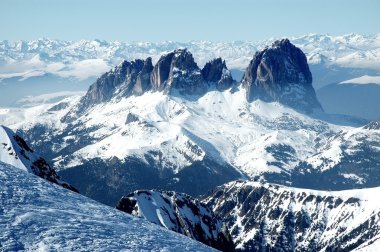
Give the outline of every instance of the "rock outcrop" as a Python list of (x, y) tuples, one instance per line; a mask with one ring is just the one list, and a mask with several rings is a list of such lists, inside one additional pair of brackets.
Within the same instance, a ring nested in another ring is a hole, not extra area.
[(168, 229), (182, 234), (222, 251), (234, 251), (234, 245), (228, 232), (223, 225), (220, 219), (216, 218), (206, 205), (188, 195), (182, 193), (150, 191), (136, 191), (120, 199), (116, 208), (132, 215), (144, 218), (154, 223), (162, 226)]
[(163, 91), (170, 94), (175, 90), (182, 94), (203, 94), (206, 90), (206, 86), (204, 85), (204, 81), (202, 77), (201, 71), (195, 62), (192, 54), (185, 49), (178, 49), (168, 54), (161, 56), (161, 57), (155, 66), (152, 73), (151, 80), (154, 90)]
[(312, 76), (308, 66), (306, 55), (301, 50), (290, 43), (288, 39), (283, 40), (275, 41), (272, 46), (256, 53), (250, 63), (246, 70), (242, 80), (242, 84), (245, 88), (247, 93), (246, 96), (249, 101), (260, 99), (267, 102), (277, 101), (283, 104), (303, 112), (311, 113), (315, 110), (323, 110), (317, 99), (314, 88), (312, 86)]
[[(96, 82), (90, 86), (85, 96), (82, 97), (81, 102), (80, 100), (81, 105), (80, 109), (84, 110), (90, 107), (95, 104), (97, 104), (111, 100), (114, 96), (127, 96), (131, 94), (136, 84), (137, 80), (139, 80), (139, 88), (145, 88), (145, 73), (149, 67), (149, 61), (151, 64), (151, 60), (149, 58), (145, 61), (138, 59), (130, 62), (128, 61), (124, 61), (118, 66), (112, 70), (104, 74), (96, 80)], [(136, 88), (136, 93), (140, 89)]]
[(375, 120), (371, 122), (364, 126), (365, 129), (374, 130), (380, 130), (380, 119), (376, 120)]
[[(141, 95), (146, 91), (150, 90), (152, 88), (150, 80), (150, 77), (153, 70), (152, 60), (150, 57), (146, 59), (142, 68), (140, 72), (138, 73), (135, 85), (134, 86), (133, 91), (132, 93), (136, 95)], [(127, 95), (130, 93), (126, 93)]]
[(205, 64), (205, 65), (201, 71), (203, 77), (206, 82), (216, 84), (217, 89), (222, 90), (224, 90), (230, 88), (234, 81), (229, 70), (227, 68), (225, 61), (220, 58), (219, 58), (212, 60)]

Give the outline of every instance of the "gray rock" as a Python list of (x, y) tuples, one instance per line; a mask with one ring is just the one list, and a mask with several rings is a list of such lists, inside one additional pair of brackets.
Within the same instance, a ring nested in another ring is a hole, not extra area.
[(312, 77), (305, 54), (298, 48), (291, 44), (287, 38), (282, 40), (275, 41), (272, 46), (256, 53), (250, 63), (243, 76), (242, 83), (247, 92), (247, 100), (252, 101), (258, 99), (268, 102), (276, 101), (293, 108), (305, 112), (310, 113), (316, 110), (323, 110), (317, 99), (314, 88), (312, 86)]
[(146, 91), (151, 89), (152, 87), (150, 79), (151, 74), (153, 70), (152, 60), (150, 57), (145, 60), (143, 67), (137, 76), (136, 83), (133, 89), (133, 94), (137, 95), (141, 95)]
[(127, 118), (125, 124), (128, 124), (133, 122), (137, 122), (139, 121), (139, 117), (137, 115), (130, 113), (128, 113)]
[(206, 64), (201, 71), (203, 77), (206, 82), (211, 83), (215, 83), (218, 90), (224, 90), (230, 88), (234, 81), (231, 75), (231, 73), (228, 69), (226, 65), (225, 61), (220, 58), (219, 58), (211, 60), (207, 63)]
[(161, 57), (155, 66), (152, 73), (151, 78), (152, 85), (154, 90), (160, 91), (164, 91), (166, 93), (173, 93), (173, 91), (177, 91), (181, 94), (201, 94), (206, 92), (206, 88), (201, 72), (199, 68), (195, 62), (192, 54), (185, 49), (178, 49), (174, 51)]
[[(142, 71), (145, 64), (143, 60), (138, 59), (130, 62), (129, 61), (125, 61), (115, 68), (99, 77), (95, 83), (90, 86), (85, 96), (83, 96), (80, 102), (81, 105), (79, 111), (83, 111), (88, 108), (95, 104), (97, 104), (111, 100), (114, 96), (124, 97), (130, 95), (135, 85), (138, 78), (140, 72)], [(140, 80), (144, 81), (143, 76), (140, 76)]]

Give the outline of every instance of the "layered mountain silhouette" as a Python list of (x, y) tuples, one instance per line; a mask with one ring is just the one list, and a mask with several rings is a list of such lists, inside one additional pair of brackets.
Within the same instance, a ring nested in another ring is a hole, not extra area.
[[(232, 87), (235, 83), (224, 61), (220, 58), (209, 61), (200, 69), (189, 51), (185, 49), (178, 49), (162, 56), (153, 67), (151, 57), (145, 60), (137, 59), (131, 62), (125, 61), (112, 70), (102, 75), (89, 89), (87, 93), (81, 100), (81, 105), (79, 111), (83, 111), (95, 104), (106, 102), (116, 97), (128, 97), (132, 95), (141, 95), (148, 91), (155, 92), (163, 92), (168, 94), (193, 95), (203, 95), (213, 87), (221, 91)], [(317, 99), (312, 84), (312, 76), (308, 66), (305, 54), (298, 48), (290, 43), (288, 39), (275, 41), (270, 47), (256, 53), (247, 68), (241, 82), (242, 87), (246, 90), (246, 97), (249, 102), (259, 99), (268, 102), (276, 101), (303, 112), (311, 113), (315, 110), (323, 110)]]

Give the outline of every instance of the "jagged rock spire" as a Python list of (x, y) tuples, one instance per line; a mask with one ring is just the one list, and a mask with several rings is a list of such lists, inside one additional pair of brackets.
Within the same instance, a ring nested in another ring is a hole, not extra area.
[(230, 72), (227, 68), (225, 61), (220, 58), (216, 58), (206, 63), (202, 70), (201, 69), (202, 75), (205, 81), (210, 83), (214, 83), (218, 86), (216, 87), (221, 90), (229, 88), (233, 83), (234, 82)]
[(258, 99), (269, 102), (277, 101), (295, 109), (310, 113), (316, 110), (323, 110), (317, 99), (314, 88), (312, 86), (312, 76), (308, 66), (306, 57), (304, 53), (287, 39), (283, 39), (274, 42), (271, 47), (268, 47), (263, 50), (256, 53), (250, 63), (243, 76), (242, 83), (247, 92), (247, 100), (252, 101)]

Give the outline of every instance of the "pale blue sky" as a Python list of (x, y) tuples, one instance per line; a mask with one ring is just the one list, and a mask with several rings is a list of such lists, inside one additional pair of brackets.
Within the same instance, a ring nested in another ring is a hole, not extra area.
[(326, 33), (334, 35), (351, 33), (372, 34), (380, 33), (380, 0), (240, 0), (125, 0), (0, 0), (0, 40), (6, 39), (13, 40), (22, 39), (26, 40), (44, 37), (67, 40), (90, 39), (97, 39), (132, 41), (153, 41), (172, 40), (177, 41), (200, 40), (222, 41), (241, 40), (260, 40), (272, 37), (295, 36), (311, 33)]

